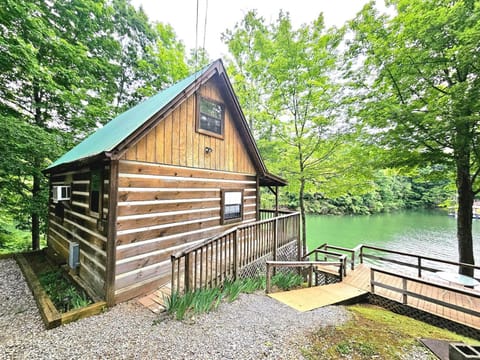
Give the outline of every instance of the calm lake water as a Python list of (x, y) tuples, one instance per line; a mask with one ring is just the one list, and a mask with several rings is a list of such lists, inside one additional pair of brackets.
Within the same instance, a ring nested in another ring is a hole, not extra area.
[[(458, 253), (456, 235), (456, 219), (441, 211), (410, 211), (366, 216), (307, 216), (308, 249), (312, 249), (324, 243), (352, 248), (361, 243), (391, 249), (428, 256), (458, 261)], [(480, 263), (480, 220), (473, 220), (474, 252), (476, 264)]]

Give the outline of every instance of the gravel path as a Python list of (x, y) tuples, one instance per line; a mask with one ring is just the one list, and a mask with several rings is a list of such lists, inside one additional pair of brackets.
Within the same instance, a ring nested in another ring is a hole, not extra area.
[[(349, 318), (348, 312), (341, 306), (324, 307), (313, 311), (301, 313), (262, 294), (242, 295), (232, 303), (222, 303), (217, 311), (181, 322), (158, 316), (134, 302), (120, 304), (100, 315), (87, 318), (50, 330), (45, 330), (34, 300), (15, 261), (8, 259), (0, 261), (0, 359), (302, 359), (301, 348), (309, 345), (304, 335), (322, 326), (342, 323)], [(418, 349), (414, 357), (409, 355), (408, 359), (425, 359), (425, 352)]]
[(164, 318), (160, 321), (158, 316), (134, 302), (121, 304), (100, 315), (88, 318), (47, 331), (45, 330), (33, 298), (15, 261), (9, 259), (0, 261), (0, 358), (59, 359), (113, 358), (118, 359), (134, 358), (175, 359), (301, 359), (300, 348), (306, 344), (302, 334), (323, 325), (338, 324), (348, 319), (348, 312), (342, 307), (328, 307), (304, 313), (300, 313), (262, 294), (242, 295), (234, 303), (222, 303), (217, 311), (181, 322)]

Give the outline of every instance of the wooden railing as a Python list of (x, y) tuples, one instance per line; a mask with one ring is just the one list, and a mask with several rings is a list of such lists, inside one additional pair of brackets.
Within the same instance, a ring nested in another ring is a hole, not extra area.
[[(299, 213), (295, 212), (282, 212), (278, 216), (235, 227), (225, 232), (171, 256), (172, 272), (172, 290), (179, 292), (193, 291), (197, 289), (220, 286), (225, 280), (236, 280), (242, 268), (271, 253), (273, 260), (277, 260), (278, 249), (292, 241), (297, 241), (297, 247), (299, 252), (297, 256), (299, 261), (301, 254)], [(262, 210), (261, 213), (269, 214), (272, 212)]]
[[(480, 270), (480, 266), (457, 262), (436, 258), (414, 254), (372, 246), (364, 245), (363, 244), (358, 246), (360, 263), (364, 263), (364, 259), (369, 259), (387, 262), (394, 264), (416, 269), (418, 277), (422, 277), (423, 272), (421, 271), (425, 270), (433, 273), (445, 270), (441, 268), (425, 265), (426, 262), (429, 262), (444, 265), (448, 265), (457, 267), (461, 266), (471, 268), (475, 270)], [(408, 262), (404, 260), (391, 258), (380, 255), (379, 253), (397, 255), (413, 259), (413, 262)], [(367, 254), (366, 250), (372, 250), (377, 254)]]
[(327, 261), (266, 261), (266, 292), (267, 294), (271, 292), (271, 283), (272, 269), (279, 267), (285, 267), (301, 269), (304, 268), (309, 268), (308, 282), (308, 286), (312, 287), (313, 283), (314, 273), (314, 267), (319, 266), (333, 266), (338, 267), (338, 273), (340, 281), (342, 280), (344, 272), (344, 267), (345, 263), (342, 261), (335, 262)]
[[(350, 255), (350, 259), (349, 261), (351, 269), (354, 270), (355, 264), (355, 250), (350, 249), (342, 247), (330, 245), (326, 243), (324, 243), (308, 253), (304, 255), (303, 259), (308, 261), (313, 254), (314, 256), (314, 260), (319, 262), (319, 254), (323, 257), (323, 261), (327, 261), (329, 258), (333, 258), (344, 263), (343, 270), (344, 268), (344, 276), (348, 275), (347, 274), (347, 262)], [(336, 251), (330, 251), (332, 250), (338, 250)]]
[[(480, 311), (471, 308), (459, 305), (453, 303), (442, 299), (442, 294), (438, 295), (438, 292), (428, 291), (427, 295), (408, 289), (417, 288), (414, 286), (409, 286), (410, 283), (432, 286), (436, 289), (441, 289), (444, 293), (449, 292), (455, 293), (457, 295), (469, 297), (467, 302), (471, 303), (472, 299), (480, 299), (480, 294), (479, 292), (458, 287), (453, 287), (436, 283), (434, 284), (430, 281), (392, 271), (372, 267), (370, 270), (370, 277), (371, 293), (376, 295), (376, 287), (383, 288), (398, 293), (402, 295), (402, 302), (405, 306), (409, 304), (409, 298), (415, 298), (458, 311), (475, 316), (480, 316)], [(378, 273), (401, 279), (401, 287), (394, 286), (390, 280), (388, 283), (382, 282), (375, 276)], [(433, 294), (437, 294), (436, 298)]]

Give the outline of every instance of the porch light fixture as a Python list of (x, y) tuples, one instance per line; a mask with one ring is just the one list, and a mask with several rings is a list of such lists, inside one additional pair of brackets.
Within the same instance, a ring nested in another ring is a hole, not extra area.
[(213, 149), (212, 148), (207, 146), (206, 148), (205, 146), (205, 150), (204, 148), (206, 154), (209, 154), (213, 152)]

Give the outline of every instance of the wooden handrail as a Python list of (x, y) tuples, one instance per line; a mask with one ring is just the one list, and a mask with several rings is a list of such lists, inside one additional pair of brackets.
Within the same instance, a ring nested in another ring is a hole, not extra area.
[(230, 228), (224, 232), (214, 236), (206, 239), (199, 243), (193, 245), (179, 252), (172, 254), (171, 257), (177, 259), (184, 256), (188, 253), (197, 250), (202, 247), (226, 235), (236, 232), (236, 231), (270, 222), (275, 219), (279, 219), (286, 218), (299, 214), (299, 212), (292, 212), (290, 213), (286, 213), (282, 215), (269, 219), (262, 220), (254, 222), (250, 224), (245, 224)]
[(425, 256), (408, 253), (399, 251), (393, 250), (372, 246), (361, 244), (360, 249), (361, 253), (363, 253), (363, 249), (369, 249), (399, 255), (417, 258), (421, 258), (422, 260), (426, 260), (436, 262), (457, 266), (469, 267), (475, 269), (480, 270), (480, 266), (469, 264), (459, 262), (455, 262), (450, 260), (441, 259)]
[(339, 262), (321, 261), (266, 261), (266, 294), (270, 293), (271, 287), (271, 273), (270, 269), (277, 267), (310, 267), (310, 274), (308, 283), (310, 288), (313, 284), (313, 267), (317, 265), (328, 266), (339, 266), (339, 276), (341, 281), (343, 274), (344, 262), (340, 261)]
[[(450, 291), (459, 294), (464, 295), (478, 299), (480, 299), (480, 293), (472, 290), (468, 290), (464, 288), (457, 288), (437, 283), (433, 284), (429, 281), (404, 274), (374, 267), (371, 267), (370, 272), (370, 281), (371, 293), (375, 295), (375, 287), (379, 287), (402, 294), (402, 302), (404, 305), (408, 305), (408, 296), (412, 297), (446, 307), (472, 315), (476, 316), (480, 316), (480, 312), (460, 306), (448, 302), (410, 291), (407, 288), (407, 282), (409, 281), (438, 288), (446, 291)], [(380, 282), (375, 280), (375, 273), (380, 273), (402, 279), (402, 288), (400, 288)]]
[[(212, 287), (220, 285), (227, 279), (236, 280), (239, 272), (242, 268), (264, 256), (270, 254), (276, 259), (277, 249), (294, 240), (298, 242), (299, 212), (293, 212), (234, 227), (222, 233), (195, 244), (181, 251), (171, 255), (172, 271), (172, 290), (178, 292), (182, 290), (189, 291), (204, 287)], [(299, 256), (302, 249), (298, 248)]]

